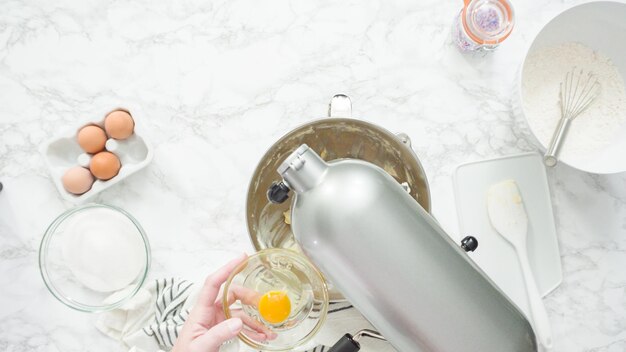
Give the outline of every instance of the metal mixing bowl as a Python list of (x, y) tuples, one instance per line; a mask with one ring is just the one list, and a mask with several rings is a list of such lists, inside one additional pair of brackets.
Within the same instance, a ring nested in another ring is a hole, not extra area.
[[(359, 159), (370, 162), (384, 169), (400, 183), (405, 185), (409, 193), (426, 211), (430, 212), (430, 194), (425, 173), (415, 153), (411, 148), (408, 136), (401, 134), (396, 135), (378, 126), (364, 121), (348, 118), (352, 114), (349, 98), (343, 95), (333, 97), (329, 111), (329, 116), (338, 116), (311, 122), (294, 129), (279, 140), (266, 152), (257, 167), (252, 177), (247, 196), (247, 222), (250, 238), (257, 251), (268, 248), (287, 248), (301, 252), (288, 225), (291, 202), (280, 204), (273, 204), (268, 201), (266, 193), (272, 182), (280, 179), (276, 169), (285, 158), (302, 144), (306, 144), (320, 155), (326, 161), (344, 158)], [(329, 284), (331, 301), (343, 300), (342, 295)], [(340, 104), (343, 109), (337, 109)]]

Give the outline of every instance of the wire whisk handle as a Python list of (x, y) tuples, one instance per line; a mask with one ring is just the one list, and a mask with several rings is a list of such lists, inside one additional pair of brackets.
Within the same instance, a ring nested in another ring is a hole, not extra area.
[(544, 163), (546, 166), (553, 167), (558, 163), (558, 154), (560, 149), (563, 144), (572, 121), (589, 107), (593, 101), (597, 98), (600, 92), (600, 84), (596, 75), (589, 72), (585, 73), (582, 69), (578, 71), (575, 66), (571, 71), (567, 73), (565, 79), (560, 85), (559, 100), (561, 112), (561, 116), (546, 152), (544, 156)]

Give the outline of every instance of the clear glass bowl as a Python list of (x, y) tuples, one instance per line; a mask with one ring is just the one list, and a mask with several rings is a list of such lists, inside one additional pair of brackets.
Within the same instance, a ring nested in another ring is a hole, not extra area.
[(151, 262), (150, 247), (145, 232), (135, 218), (125, 211), (113, 206), (101, 204), (88, 204), (67, 210), (53, 221), (44, 234), (39, 251), (39, 267), (43, 280), (51, 294), (68, 307), (85, 312), (99, 312), (113, 309), (120, 306), (136, 294), (145, 282)]
[[(227, 318), (244, 314), (259, 322), (277, 335), (277, 339), (261, 341), (255, 340), (245, 329), (239, 334), (239, 338), (248, 345), (256, 349), (267, 351), (289, 351), (307, 342), (319, 331), (325, 320), (328, 309), (328, 290), (322, 274), (302, 255), (291, 250), (283, 249), (266, 249), (252, 255), (234, 271), (228, 279), (224, 287), (223, 304), (224, 311)], [(290, 313), (286, 319), (278, 323), (268, 322), (259, 311), (259, 304), (261, 297), (271, 291), (278, 291), (287, 295), (290, 303)], [(228, 298), (234, 290), (242, 293), (242, 289), (254, 298), (247, 302), (236, 301), (233, 305), (229, 304)]]

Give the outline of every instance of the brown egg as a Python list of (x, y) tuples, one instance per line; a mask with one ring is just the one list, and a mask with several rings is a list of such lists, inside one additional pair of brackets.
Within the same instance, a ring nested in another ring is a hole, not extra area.
[(107, 138), (104, 130), (98, 126), (94, 125), (89, 125), (80, 129), (77, 136), (78, 143), (83, 150), (88, 153), (96, 153), (102, 151), (105, 147), (105, 145)]
[(62, 177), (62, 182), (64, 187), (66, 191), (73, 194), (78, 195), (82, 194), (86, 192), (91, 188), (94, 181), (94, 177), (88, 169), (78, 166), (70, 168), (66, 171)]
[(109, 137), (116, 139), (125, 139), (132, 135), (134, 128), (134, 121), (129, 113), (125, 111), (120, 110), (116, 110), (108, 114), (105, 118), (104, 124), (106, 132)]
[(91, 160), (90, 165), (90, 169), (92, 174), (97, 178), (101, 180), (108, 180), (117, 175), (120, 169), (121, 165), (119, 158), (114, 154), (110, 152), (105, 151), (94, 155)]

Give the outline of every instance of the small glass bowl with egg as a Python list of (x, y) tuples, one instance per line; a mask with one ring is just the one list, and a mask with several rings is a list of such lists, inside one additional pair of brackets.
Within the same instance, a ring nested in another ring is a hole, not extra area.
[(151, 255), (148, 238), (138, 221), (123, 209), (103, 204), (87, 204), (67, 210), (55, 219), (48, 227), (41, 241), (39, 252), (39, 269), (44, 282), (51, 294), (68, 307), (85, 312), (102, 312), (121, 306), (136, 294), (144, 284), (150, 267)]
[[(259, 339), (254, 331), (246, 326), (238, 337), (252, 348), (267, 351), (289, 351), (306, 343), (319, 331), (325, 320), (328, 309), (328, 290), (323, 276), (307, 258), (296, 252), (285, 249), (265, 249), (251, 256), (236, 268), (225, 284), (222, 302), (226, 318), (240, 317), (248, 326), (250, 321), (262, 324), (264, 328), (274, 333), (271, 339)], [(236, 302), (234, 297), (244, 297)]]

